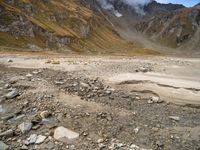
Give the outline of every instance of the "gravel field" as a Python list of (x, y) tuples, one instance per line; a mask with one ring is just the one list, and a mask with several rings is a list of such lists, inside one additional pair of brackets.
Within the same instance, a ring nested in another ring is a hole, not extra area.
[(9, 149), (19, 149), (64, 150), (68, 149), (79, 150), (173, 150), (196, 150), (200, 149), (200, 64), (200, 59), (196, 58), (156, 57), (147, 56), (143, 57), (75, 56), (39, 56), (0, 54), (0, 150)]

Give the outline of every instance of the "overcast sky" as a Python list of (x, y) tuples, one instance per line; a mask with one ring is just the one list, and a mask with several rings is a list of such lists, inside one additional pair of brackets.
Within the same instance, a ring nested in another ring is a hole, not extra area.
[(200, 0), (157, 0), (158, 2), (165, 3), (171, 3), (182, 4), (188, 7), (193, 6), (200, 2)]

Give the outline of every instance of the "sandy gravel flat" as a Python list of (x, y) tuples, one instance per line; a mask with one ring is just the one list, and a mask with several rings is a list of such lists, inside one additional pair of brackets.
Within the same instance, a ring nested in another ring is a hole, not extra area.
[[(146, 90), (151, 91), (159, 95), (163, 100), (174, 103), (183, 105), (187, 104), (191, 104), (200, 105), (200, 59), (196, 58), (187, 58), (165, 57), (120, 57), (98, 56), (77, 56), (55, 57), (52, 56), (48, 57), (42, 57), (22, 55), (16, 55), (2, 54), (0, 57), (0, 63), (7, 66), (11, 67), (20, 68), (32, 68), (36, 69), (41, 68), (48, 68), (56, 70), (69, 71), (78, 71), (82, 74), (89, 76), (95, 77), (99, 77), (109, 83), (113, 84), (117, 84), (125, 82), (128, 82), (127, 86), (128, 90), (144, 91)], [(55, 61), (59, 62), (58, 64), (48, 63), (48, 61)], [(8, 62), (9, 59), (14, 62)], [(144, 68), (148, 71), (143, 71)]]

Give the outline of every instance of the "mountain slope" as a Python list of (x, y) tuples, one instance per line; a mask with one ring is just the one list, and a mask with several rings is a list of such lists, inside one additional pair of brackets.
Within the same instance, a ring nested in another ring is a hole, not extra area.
[[(181, 9), (164, 14), (160, 14), (146, 21), (140, 22), (135, 26), (137, 30), (148, 36), (153, 40), (158, 42), (166, 46), (170, 47), (175, 48), (179, 47), (184, 44), (191, 40), (200, 27), (200, 9), (198, 8), (185, 8)], [(195, 47), (196, 50), (199, 47)], [(200, 42), (200, 41), (196, 41), (199, 42)]]
[[(46, 49), (74, 51), (84, 53), (107, 53), (107, 52), (111, 53), (116, 52), (129, 51), (132, 53), (148, 53), (147, 51), (136, 47), (131, 43), (128, 43), (119, 36), (113, 29), (111, 24), (101, 15), (95, 12), (91, 9), (86, 7), (87, 5), (83, 1), (75, 0), (42, 0), (38, 1), (34, 0), (0, 0), (0, 46), (5, 48), (7, 47), (16, 48), (20, 48), (36, 50), (42, 50)], [(148, 51), (151, 53), (155, 53), (152, 51)]]
[(149, 3), (145, 5), (130, 5), (126, 2), (122, 0), (103, 0), (107, 6), (102, 6), (99, 0), (39, 0), (0, 0), (0, 49), (13, 49), (46, 50), (55, 50), (64, 51), (68, 53), (76, 52), (79, 53), (91, 53), (110, 54), (114, 53), (123, 54), (153, 54), (158, 53), (158, 50), (178, 50), (182, 49), (199, 50), (199, 42), (200, 13), (200, 9), (198, 6), (191, 8), (187, 8), (182, 5), (172, 4), (160, 4), (153, 0)]
[(198, 41), (200, 35), (198, 35), (198, 31), (200, 27), (200, 7), (187, 8), (182, 5), (174, 4), (163, 4), (153, 1), (143, 6), (144, 14), (139, 14), (134, 10), (135, 6), (131, 7), (121, 1), (117, 1), (113, 5), (116, 10), (123, 15), (119, 18), (113, 17), (115, 15), (111, 15), (110, 18), (115, 26), (117, 31), (124, 37), (130, 40), (131, 39), (136, 42), (145, 47), (151, 47), (159, 49), (164, 49), (168, 50), (168, 48), (175, 51), (178, 50), (187, 50), (188, 52), (188, 47), (190, 47), (189, 50), (200, 50), (198, 44), (200, 41)]

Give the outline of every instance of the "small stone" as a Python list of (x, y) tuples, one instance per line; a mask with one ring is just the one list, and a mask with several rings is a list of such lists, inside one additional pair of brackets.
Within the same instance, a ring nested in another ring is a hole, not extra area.
[(102, 139), (99, 139), (98, 138), (97, 143), (101, 143), (105, 140)]
[(101, 149), (102, 149), (106, 147), (107, 146), (102, 143), (101, 143), (97, 146)]
[(156, 103), (162, 103), (164, 101), (162, 100), (158, 97), (157, 96), (153, 96), (152, 98), (151, 96), (151, 100)]
[(149, 101), (148, 99), (148, 104), (153, 104), (154, 102), (150, 99)]
[(14, 132), (12, 131), (14, 130), (10, 129), (4, 132), (0, 133), (0, 137), (12, 137)]
[(169, 116), (169, 118), (173, 120), (178, 121), (180, 120), (180, 117), (176, 116)]
[(21, 114), (23, 115), (20, 115), (13, 119), (16, 120), (14, 121), (19, 120), (25, 117), (25, 114)]
[(0, 141), (0, 150), (8, 150), (9, 149), (8, 144), (7, 146), (4, 142)]
[(109, 94), (113, 93), (109, 90), (108, 89), (105, 93), (109, 95)]
[(10, 59), (8, 59), (8, 60), (6, 61), (10, 63), (14, 61)]
[(61, 127), (56, 128), (54, 132), (54, 138), (59, 141), (65, 142), (73, 140), (79, 137), (79, 134), (68, 129), (61, 126)]
[(160, 148), (163, 148), (164, 146), (164, 144), (159, 141), (156, 141), (156, 146)]
[(4, 111), (3, 107), (4, 106), (0, 105), (0, 113), (3, 113)]
[(62, 85), (66, 82), (59, 81), (55, 81), (55, 84), (58, 85)]
[(27, 139), (28, 143), (29, 144), (27, 145), (32, 144), (36, 143), (37, 137), (37, 135), (35, 134), (31, 134), (29, 138)]
[(155, 127), (153, 127), (152, 130), (156, 132), (160, 131), (159, 130), (159, 128)]
[(60, 64), (60, 61), (54, 60), (53, 61), (52, 59), (51, 64), (56, 64), (54, 65)]
[(43, 144), (43, 147), (41, 147), (45, 150), (58, 150), (57, 146), (52, 142), (47, 142), (49, 143)]
[(21, 148), (21, 150), (28, 150), (28, 147), (25, 145), (24, 144)]
[(135, 134), (137, 134), (139, 132), (140, 128), (138, 127), (134, 129)]
[(18, 127), (23, 134), (29, 132), (31, 129), (33, 125), (32, 123), (28, 122), (23, 122), (23, 123), (18, 126)]
[[(148, 68), (142, 67), (141, 68), (140, 66), (139, 71), (144, 73), (148, 72)], [(136, 72), (137, 72), (137, 71), (136, 70)]]
[(4, 87), (6, 89), (10, 88), (11, 87), (10, 84), (5, 84)]
[(5, 97), (8, 99), (10, 99), (14, 98), (20, 94), (15, 90), (12, 90), (12, 91), (6, 94)]
[(14, 114), (9, 114), (5, 116), (2, 116), (1, 119), (3, 120), (8, 120), (14, 117)]
[(152, 101), (157, 103), (158, 101), (159, 103), (159, 97), (154, 96), (152, 97), (151, 98)]
[(33, 76), (33, 75), (29, 73), (25, 76), (28, 77), (29, 77), (29, 78)]
[(51, 114), (51, 113), (47, 111), (43, 111), (40, 113), (40, 117), (43, 119), (48, 118)]
[(70, 145), (70, 149), (75, 149), (75, 145)]
[(90, 86), (87, 84), (83, 82), (81, 82), (80, 85), (85, 88), (89, 88)]
[(46, 136), (38, 135), (37, 139), (35, 143), (38, 144), (39, 144), (43, 143), (46, 138)]
[(136, 96), (135, 99), (136, 100), (140, 100), (140, 97)]
[(31, 72), (36, 75), (40, 72), (35, 71)]
[(36, 125), (32, 127), (32, 130), (36, 130), (40, 128), (40, 125)]

